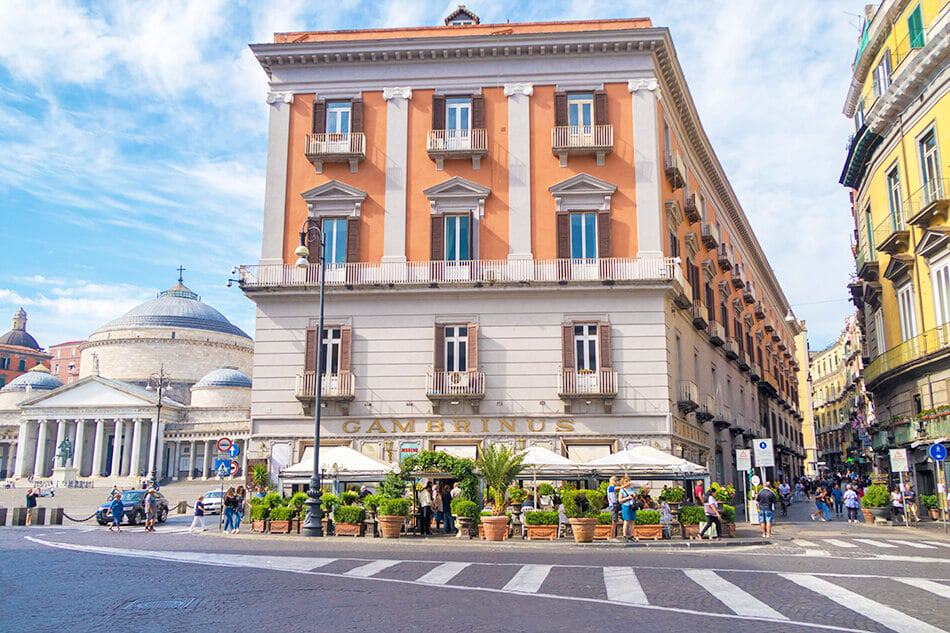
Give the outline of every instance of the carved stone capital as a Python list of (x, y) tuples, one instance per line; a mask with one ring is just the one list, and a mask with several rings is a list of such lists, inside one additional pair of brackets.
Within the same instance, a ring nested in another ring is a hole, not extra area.
[(656, 91), (658, 87), (658, 81), (653, 77), (648, 78), (642, 78), (628, 81), (628, 88), (631, 93), (643, 90)]
[(519, 95), (531, 96), (533, 93), (533, 84), (529, 83), (513, 83), (504, 85), (504, 94), (507, 96)]
[(409, 87), (388, 87), (383, 89), (383, 97), (386, 101), (397, 98), (409, 100), (412, 96), (412, 89)]
[(266, 102), (271, 105), (278, 103), (291, 103), (293, 99), (293, 94), (289, 92), (269, 92), (266, 97)]

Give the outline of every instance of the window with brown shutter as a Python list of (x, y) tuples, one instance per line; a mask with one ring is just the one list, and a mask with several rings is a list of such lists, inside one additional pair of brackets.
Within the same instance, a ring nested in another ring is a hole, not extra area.
[(598, 90), (594, 92), (594, 125), (607, 125), (608, 121), (607, 96), (606, 91), (602, 90)]
[(350, 131), (354, 133), (360, 133), (364, 132), (364, 112), (363, 101), (360, 97), (351, 101), (350, 127)]
[(433, 368), (434, 372), (440, 372), (444, 371), (445, 365), (445, 336), (444, 325), (436, 323), (434, 331), (434, 345)]
[(467, 366), (470, 371), (478, 371), (478, 325), (473, 323), (468, 325), (467, 340)]
[(346, 262), (352, 263), (360, 261), (360, 222), (358, 217), (350, 217), (347, 222)]
[(431, 215), (430, 244), (430, 259), (433, 261), (440, 261), (444, 260), (444, 219), (442, 215)]
[(445, 129), (446, 108), (446, 98), (442, 95), (433, 95), (432, 102), (432, 130), (441, 130)]
[(474, 129), (486, 129), (485, 110), (485, 100), (483, 95), (474, 95), (472, 98), (472, 114), (471, 127)]
[(607, 258), (611, 257), (611, 232), (610, 213), (606, 211), (600, 211), (597, 217), (598, 223), (597, 227), (598, 239), (598, 252), (597, 254), (599, 258)]
[(556, 255), (558, 259), (570, 259), (570, 215), (567, 213), (558, 213), (556, 217), (557, 245), (557, 251)]
[(598, 336), (599, 342), (600, 368), (604, 369), (608, 369), (612, 368), (612, 350), (611, 327), (609, 323), (601, 321), (598, 325)]
[(339, 373), (351, 372), (352, 356), (352, 328), (349, 326), (341, 326)]
[(312, 132), (315, 134), (320, 134), (325, 133), (326, 125), (326, 101), (322, 99), (315, 99), (313, 106), (312, 117)]
[(317, 327), (310, 326), (306, 329), (305, 344), (305, 349), (304, 370), (307, 372), (315, 372), (317, 365)]
[(562, 363), (564, 371), (572, 371), (575, 369), (574, 350), (574, 324), (569, 322), (562, 324)]
[(554, 96), (554, 113), (555, 121), (554, 125), (559, 127), (568, 125), (568, 113), (567, 96), (566, 92), (556, 92)]

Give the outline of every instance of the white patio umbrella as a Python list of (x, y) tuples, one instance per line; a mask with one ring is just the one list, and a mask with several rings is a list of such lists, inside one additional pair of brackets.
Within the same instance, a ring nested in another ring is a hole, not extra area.
[(664, 475), (677, 475), (679, 479), (691, 474), (707, 474), (706, 468), (647, 445), (640, 445), (591, 461), (587, 465), (595, 471), (601, 473), (611, 473), (646, 472)]
[[(320, 469), (333, 474), (334, 478), (339, 478), (360, 481), (380, 481), (393, 469), (393, 465), (384, 463), (346, 446), (321, 447), (320, 458)], [(285, 480), (304, 480), (308, 481), (312, 473), (313, 453), (313, 447), (306, 447), (299, 462), (282, 470), (279, 476)]]
[[(531, 472), (535, 490), (537, 489), (537, 479), (539, 474), (548, 477), (573, 477), (590, 471), (584, 466), (541, 446), (532, 446), (524, 451), (523, 462), (526, 470)], [(535, 509), (537, 509), (538, 500), (536, 493), (534, 499)]]

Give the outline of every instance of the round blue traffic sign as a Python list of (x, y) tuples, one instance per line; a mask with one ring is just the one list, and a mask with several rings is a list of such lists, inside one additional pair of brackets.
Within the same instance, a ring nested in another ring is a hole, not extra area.
[(232, 444), (228, 452), (231, 458), (237, 458), (240, 454), (240, 447), (236, 444)]
[(929, 454), (931, 458), (938, 462), (943, 461), (947, 458), (948, 453), (947, 449), (943, 444), (939, 443), (934, 443), (929, 448)]
[(766, 449), (768, 446), (767, 442), (763, 441), (760, 441), (759, 444), (759, 448), (762, 449)]

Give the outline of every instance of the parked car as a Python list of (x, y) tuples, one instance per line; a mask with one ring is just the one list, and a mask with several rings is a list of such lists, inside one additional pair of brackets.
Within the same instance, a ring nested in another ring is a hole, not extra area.
[(223, 494), (221, 490), (214, 490), (204, 493), (203, 501), (205, 510), (205, 514), (209, 515), (214, 514), (220, 514), (222, 510)]
[[(124, 510), (124, 517), (129, 525), (135, 525), (145, 519), (144, 499), (147, 491), (138, 489), (121, 491)], [(168, 501), (160, 492), (156, 492), (157, 508), (157, 519), (158, 523), (164, 523), (168, 515)], [(100, 506), (96, 513), (96, 519), (99, 524), (104, 526), (112, 521), (109, 501)]]

